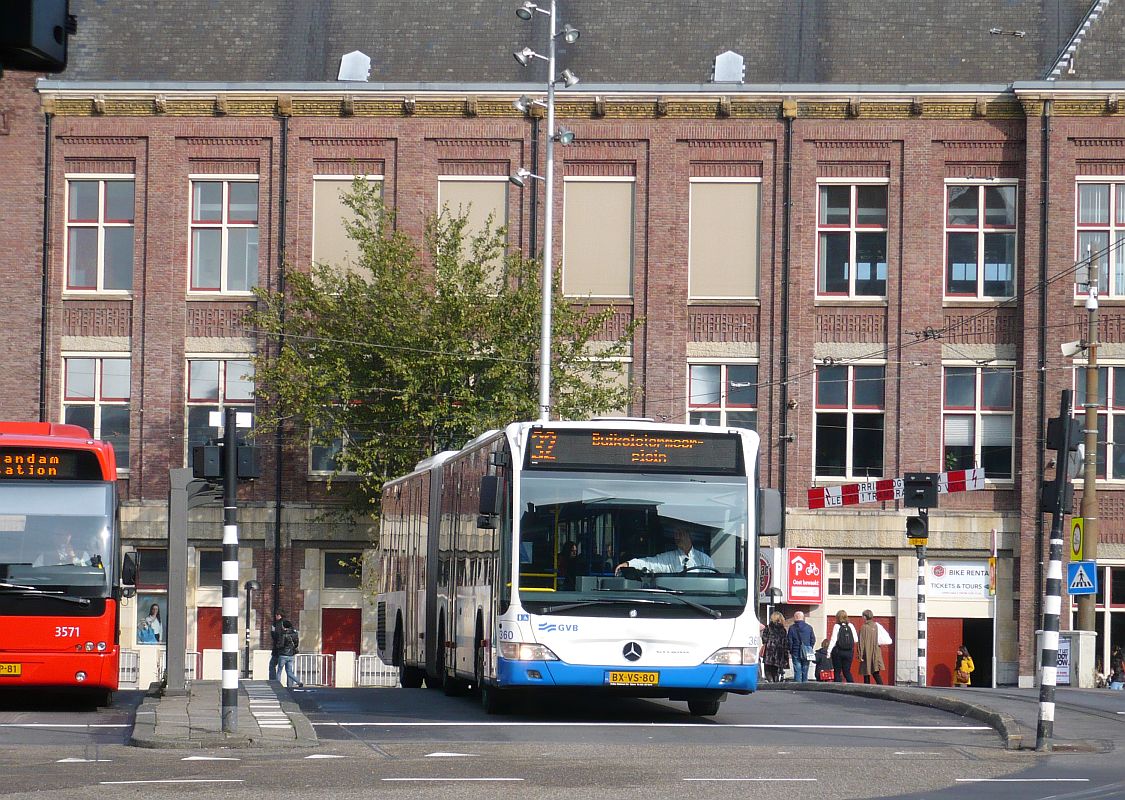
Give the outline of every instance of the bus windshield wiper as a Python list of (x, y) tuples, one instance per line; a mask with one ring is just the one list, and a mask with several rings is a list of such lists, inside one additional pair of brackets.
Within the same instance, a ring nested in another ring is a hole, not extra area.
[(718, 618), (722, 616), (721, 612), (710, 607), (682, 597), (683, 591), (656, 587), (645, 587), (647, 588), (635, 589), (631, 591), (637, 591), (653, 593), (664, 595), (671, 595), (670, 599), (676, 600), (683, 604), (693, 608), (714, 618)]
[(91, 601), (87, 598), (79, 597), (65, 594), (61, 591), (49, 591), (30, 586), (0, 582), (0, 590), (7, 590), (19, 594), (38, 596), (44, 596), (81, 605), (89, 605)]
[(542, 613), (552, 613), (594, 605), (623, 603), (640, 604), (653, 604), (670, 605), (677, 602), (714, 618), (721, 618), (721, 612), (706, 606), (676, 595), (671, 591), (659, 589), (644, 590), (672, 596), (657, 599), (620, 597), (581, 601), (543, 608)]

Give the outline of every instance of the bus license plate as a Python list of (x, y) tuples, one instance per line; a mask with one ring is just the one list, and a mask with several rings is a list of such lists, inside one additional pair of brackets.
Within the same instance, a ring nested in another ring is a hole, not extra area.
[(21, 676), (22, 665), (19, 663), (0, 663), (0, 677), (5, 676)]
[(656, 686), (659, 682), (659, 672), (651, 671), (609, 671), (607, 674), (607, 684), (613, 686)]

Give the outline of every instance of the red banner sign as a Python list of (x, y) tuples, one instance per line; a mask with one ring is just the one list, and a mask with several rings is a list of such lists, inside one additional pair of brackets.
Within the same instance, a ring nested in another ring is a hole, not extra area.
[(787, 548), (786, 553), (786, 571), (785, 582), (786, 598), (789, 603), (804, 604), (819, 604), (823, 602), (825, 593), (826, 569), (823, 549), (807, 549)]

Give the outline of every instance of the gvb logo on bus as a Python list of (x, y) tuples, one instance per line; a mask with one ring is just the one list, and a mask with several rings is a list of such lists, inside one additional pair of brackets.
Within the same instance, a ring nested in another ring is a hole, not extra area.
[(790, 602), (805, 603), (822, 603), (824, 596), (824, 550), (790, 548), (786, 550), (786, 596)]

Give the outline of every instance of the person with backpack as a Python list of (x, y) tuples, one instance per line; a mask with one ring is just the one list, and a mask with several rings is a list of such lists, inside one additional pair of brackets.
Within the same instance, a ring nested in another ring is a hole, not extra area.
[(282, 624), (282, 634), (279, 649), (279, 680), (281, 670), (284, 670), (290, 689), (296, 684), (296, 688), (304, 688), (304, 684), (297, 679), (294, 669), (294, 662), (299, 646), (299, 633), (288, 619), (283, 619)]
[(854, 651), (858, 637), (855, 627), (848, 621), (848, 614), (842, 609), (835, 615), (836, 623), (830, 639), (829, 650), (835, 674), (835, 682), (854, 682), (851, 673)]

